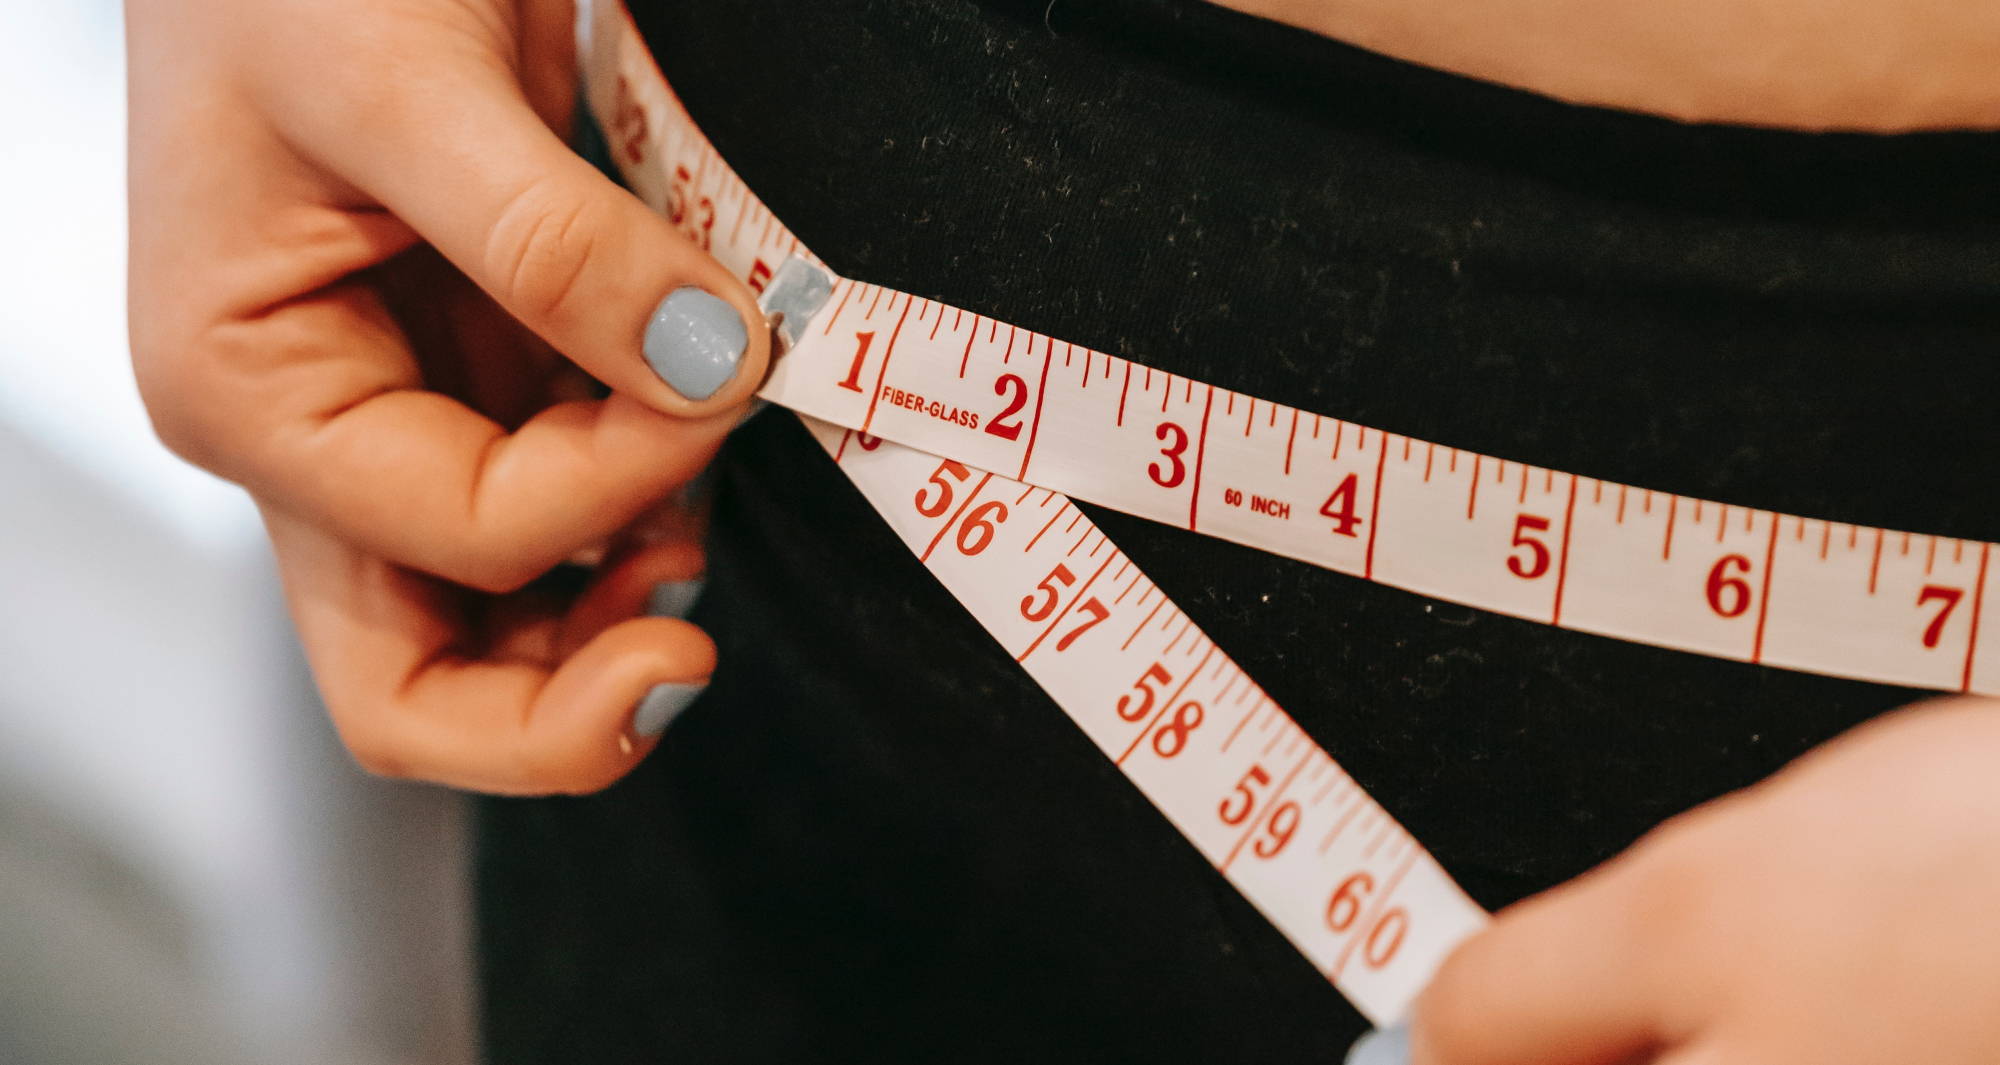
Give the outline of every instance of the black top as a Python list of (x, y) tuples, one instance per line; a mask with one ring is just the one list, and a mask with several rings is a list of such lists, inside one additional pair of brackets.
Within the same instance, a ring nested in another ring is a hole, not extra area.
[[(688, 0), (636, 12), (664, 70), (718, 147), (756, 192), (836, 269), (1261, 397), (1500, 457), (1749, 506), (1965, 537), (2000, 538), (1997, 328), (2000, 139), (1975, 135), (1823, 136), (1705, 127), (1572, 107), (1390, 61), (1189, 0), (816, 0)], [(1338, 994), (1186, 844), (921, 568), (789, 416), (772, 410), (738, 433), (721, 459), (709, 588), (695, 615), (722, 648), (714, 685), (632, 778), (598, 798), (485, 802), (480, 895), (489, 1052), (493, 1061), (1332, 1061), (1365, 1025)], [(1094, 511), (1092, 517), (1478, 897), (1494, 907), (1582, 872), (1670, 814), (1760, 778), (1803, 750), (1914, 693), (1695, 657), (1483, 614), (1143, 521)]]

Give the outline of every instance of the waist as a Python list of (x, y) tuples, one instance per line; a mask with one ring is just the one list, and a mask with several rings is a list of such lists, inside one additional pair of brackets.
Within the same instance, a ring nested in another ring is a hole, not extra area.
[(1978, 538), (2000, 533), (1981, 504), (2000, 430), (1983, 411), (2000, 384), (1988, 347), (2000, 324), (2000, 233), (1981, 177), (2000, 162), (2000, 138), (1965, 133), (1880, 137), (1695, 127), (1546, 100), (1412, 67), (1200, 4), (1110, 0), (1078, 15), (1016, 11), (1013, 4), (835, 3), (785, 13), (694, 4), (675, 14), (635, 9), (665, 72), (723, 153), (766, 202), (836, 269), (1262, 397), (1493, 455), (1740, 504)]
[(1702, 0), (1663, 6), (1599, 0), (1555, 6), (1531, 0), (1217, 0), (1226, 6), (1276, 19), (1405, 60), (1577, 102), (1658, 114), (1682, 120), (1799, 128), (1892, 131), (2000, 126), (2000, 87), (1989, 74), (2000, 61), (2000, 20), (1987, 6), (1903, 0), (1866, 6), (1818, 0)]

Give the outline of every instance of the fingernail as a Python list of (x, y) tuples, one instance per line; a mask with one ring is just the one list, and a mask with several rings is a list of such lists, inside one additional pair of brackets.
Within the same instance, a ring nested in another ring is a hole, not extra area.
[(748, 335), (741, 315), (733, 305), (697, 287), (685, 286), (668, 293), (650, 317), (643, 338), (644, 359), (669, 386), (688, 400), (708, 400), (734, 377), (747, 347)]
[(663, 582), (655, 586), (648, 599), (648, 615), (658, 617), (687, 618), (706, 584), (700, 577), (688, 580), (676, 582)]
[(1410, 1044), (1408, 1027), (1399, 1024), (1389, 1028), (1371, 1031), (1358, 1040), (1350, 1050), (1345, 1060), (1346, 1065), (1408, 1065), (1410, 1057)]
[(707, 684), (662, 683), (654, 686), (640, 701), (633, 713), (631, 730), (636, 736), (651, 737), (659, 735), (706, 690)]

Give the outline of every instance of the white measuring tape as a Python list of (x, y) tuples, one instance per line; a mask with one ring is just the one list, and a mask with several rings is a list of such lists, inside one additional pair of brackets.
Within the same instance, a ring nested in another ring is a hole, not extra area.
[(787, 347), (760, 396), (793, 410), (924, 564), (1214, 866), (1375, 1023), (1397, 1020), (1449, 950), (1486, 919), (1438, 865), (1071, 503), (1065, 495), (1449, 601), (1598, 634), (1729, 659), (1902, 685), (2000, 694), (2000, 645), (1984, 592), (1991, 544), (1816, 520), (1672, 495), (1467, 452), (1233, 393), (895, 290), (834, 277), (756, 198), (720, 158), (671, 91), (622, 4), (583, 3), (578, 34), (590, 105), (632, 190), (757, 290), (785, 288)]

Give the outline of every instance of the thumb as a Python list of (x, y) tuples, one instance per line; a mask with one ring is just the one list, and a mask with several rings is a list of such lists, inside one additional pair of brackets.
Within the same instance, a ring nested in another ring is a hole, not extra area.
[(338, 11), (323, 19), (294, 13), (289, 35), (322, 31), (320, 50), (332, 49), (321, 78), (281, 69), (262, 79), (271, 112), (294, 146), (399, 217), (525, 325), (602, 382), (659, 410), (686, 416), (710, 414), (745, 401), (761, 383), (768, 362), (769, 334), (750, 290), (659, 216), (571, 151), (538, 115), (522, 89), (506, 35), (469, 13), (480, 4), (403, 5), (364, 16)]
[(1358, 1044), (1348, 1060), (1351, 1065), (1615, 1065), (1640, 1060), (1659, 1045), (1654, 998), (1647, 993), (1646, 962), (1636, 923), (1644, 908), (1633, 905), (1628, 870), (1613, 867), (1592, 874), (1504, 911), (1487, 930), (1460, 946), (1439, 971), (1418, 1002), (1407, 1028), (1373, 1034)]

